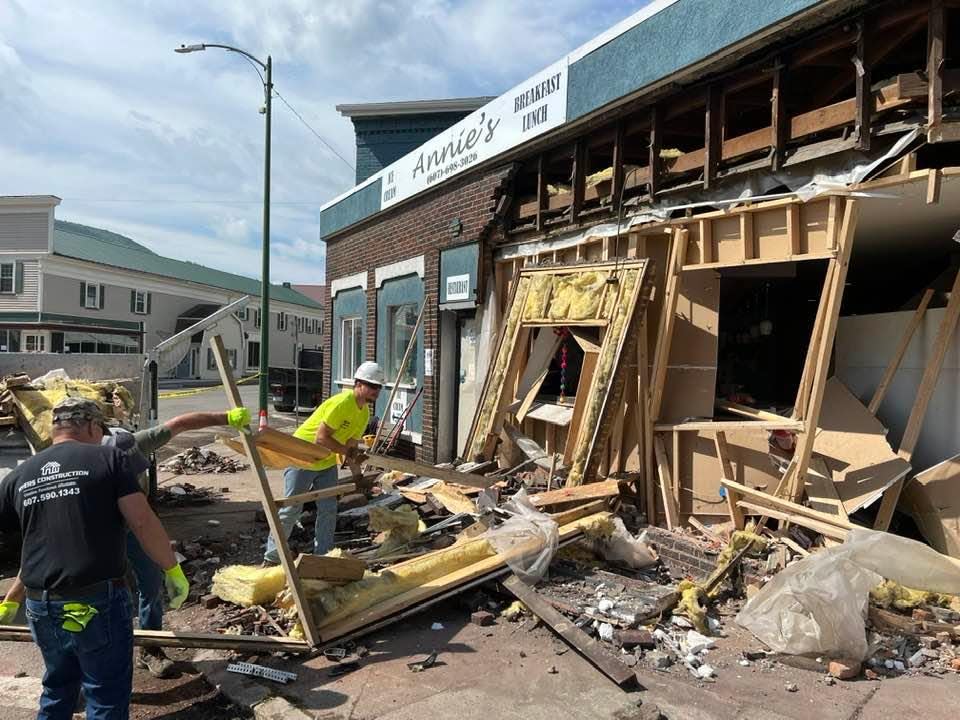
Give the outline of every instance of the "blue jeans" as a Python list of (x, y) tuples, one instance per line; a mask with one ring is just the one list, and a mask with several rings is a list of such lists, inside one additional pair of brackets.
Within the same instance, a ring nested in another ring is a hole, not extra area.
[[(38, 720), (70, 720), (82, 685), (86, 702), (86, 720), (128, 720), (132, 688), (133, 656), (133, 635), (130, 594), (126, 587), (112, 584), (109, 590), (97, 595), (59, 600), (26, 600), (26, 614), (32, 635), (44, 659), (45, 668)], [(80, 633), (63, 630), (63, 605), (69, 602), (84, 602), (99, 610)]]
[(143, 630), (161, 630), (164, 612), (164, 580), (162, 570), (146, 553), (132, 532), (127, 532), (127, 558), (136, 580), (139, 597), (138, 604), (139, 627)]
[[(285, 497), (322, 489), (332, 488), (337, 484), (338, 470), (336, 465), (326, 469), (318, 471), (289, 467), (284, 471), (284, 493)], [(317, 510), (315, 524), (315, 538), (314, 553), (318, 555), (324, 554), (333, 549), (336, 524), (337, 498), (333, 497), (316, 500)], [(303, 505), (288, 505), (280, 508), (278, 512), (280, 524), (287, 539), (290, 535), (292, 530), (303, 513)], [(280, 562), (275, 542), (272, 536), (268, 536), (264, 558), (268, 562)]]

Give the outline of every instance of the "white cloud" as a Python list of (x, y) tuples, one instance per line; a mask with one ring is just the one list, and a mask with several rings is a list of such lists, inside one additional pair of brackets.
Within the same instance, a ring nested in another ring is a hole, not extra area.
[[(481, 0), (354, 0), (350, 3), (285, 0), (128, 2), (64, 3), (51, 0), (3, 0), (0, 5), (0, 161), (0, 194), (57, 194), (64, 199), (57, 216), (122, 232), (160, 253), (251, 276), (259, 275), (263, 178), (262, 86), (252, 67), (236, 55), (216, 50), (187, 55), (172, 53), (180, 43), (216, 42), (241, 46), (260, 57), (273, 52), (275, 86), (309, 123), (352, 163), (354, 155), (352, 125), (334, 110), (336, 103), (498, 94), (644, 5), (645, 1), (532, 0), (524, 4)], [(274, 102), (271, 237), (273, 281), (316, 282), (323, 272), (324, 254), (317, 232), (318, 206), (353, 185), (353, 172), (332, 154), (280, 102)]]

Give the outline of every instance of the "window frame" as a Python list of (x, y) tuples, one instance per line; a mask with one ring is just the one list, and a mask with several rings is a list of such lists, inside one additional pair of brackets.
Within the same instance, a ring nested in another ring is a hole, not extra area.
[[(46, 334), (42, 333), (24, 332), (21, 336), (21, 343), (23, 348), (23, 352), (38, 353), (46, 353)], [(30, 340), (35, 340), (36, 342), (34, 349), (30, 349), (29, 346)]]
[(277, 329), (280, 331), (286, 331), (288, 326), (288, 320), (287, 315), (284, 311), (279, 311), (277, 315), (278, 319), (277, 324)]
[(416, 319), (420, 308), (416, 301), (387, 306), (387, 331), (385, 364), (388, 377), (394, 378), (398, 377), (399, 367), (410, 340), (407, 336), (402, 348), (395, 346), (395, 319), (400, 311), (405, 309), (412, 314), (413, 322), (407, 326), (414, 330), (415, 344), (403, 376), (398, 383), (402, 386), (416, 386), (419, 369), (417, 366), (419, 337), (419, 332), (416, 326)]
[[(250, 369), (254, 368), (259, 369), (260, 363), (260, 342), (255, 340), (248, 341), (247, 354), (247, 368)], [(255, 359), (251, 362), (251, 358)]]
[[(85, 290), (83, 308), (100, 310), (100, 301), (102, 284), (87, 282), (85, 285)], [(93, 303), (91, 306), (90, 301), (91, 289), (93, 289)]]
[[(138, 290), (134, 290), (134, 314), (143, 315), (148, 315), (148, 297), (149, 293), (146, 291)], [(141, 301), (142, 299), (142, 309), (140, 309)]]
[[(7, 294), (12, 295), (17, 293), (16, 280), (16, 261), (10, 261), (8, 262), (0, 262), (0, 294)], [(5, 279), (3, 271), (8, 267), (10, 268), (9, 283), (10, 281), (10, 290), (3, 290), (3, 283)]]
[[(341, 318), (341, 336), (339, 381), (352, 384), (354, 371), (362, 361), (354, 355), (359, 348), (362, 356), (362, 316), (350, 316)], [(350, 355), (350, 362), (346, 362), (345, 352), (349, 349)], [(350, 328), (349, 336), (350, 340), (348, 345), (347, 340), (347, 326), (349, 322)], [(360, 338), (356, 337), (359, 332)]]

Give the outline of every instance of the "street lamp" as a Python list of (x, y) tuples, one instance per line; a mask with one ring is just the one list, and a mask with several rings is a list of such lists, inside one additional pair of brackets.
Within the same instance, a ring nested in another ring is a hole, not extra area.
[(263, 208), (263, 223), (261, 289), (259, 385), (259, 423), (261, 428), (267, 425), (267, 402), (269, 382), (269, 340), (270, 318), (269, 310), (270, 288), (270, 189), (271, 141), (272, 57), (268, 55), (265, 63), (246, 51), (228, 45), (208, 43), (204, 44), (182, 45), (174, 51), (178, 53), (189, 53), (203, 51), (209, 48), (219, 48), (242, 55), (253, 64), (264, 70), (266, 78), (257, 71), (263, 83), (264, 89), (265, 105), (262, 111), (265, 115), (265, 150)]

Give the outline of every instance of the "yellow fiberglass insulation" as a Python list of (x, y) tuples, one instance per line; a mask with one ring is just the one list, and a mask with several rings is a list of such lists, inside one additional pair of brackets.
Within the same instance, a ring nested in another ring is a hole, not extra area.
[(287, 584), (282, 566), (263, 568), (253, 566), (233, 565), (218, 570), (213, 577), (211, 592), (224, 601), (240, 605), (245, 607), (272, 603)]
[(548, 310), (548, 317), (553, 320), (573, 320), (596, 319), (608, 273), (588, 271), (571, 275), (561, 275), (553, 276), (553, 288), (552, 297)]
[(891, 580), (886, 580), (881, 584), (874, 588), (870, 592), (871, 601), (886, 609), (891, 607), (902, 610), (910, 610), (923, 605), (929, 605), (947, 607), (951, 605), (956, 596), (910, 589)]
[(372, 530), (384, 533), (384, 538), (375, 555), (381, 556), (391, 553), (415, 539), (421, 532), (421, 521), (419, 515), (412, 506), (404, 504), (394, 510), (382, 507), (374, 507), (369, 510), (369, 525)]
[[(95, 400), (108, 418), (116, 418), (127, 417), (134, 407), (134, 401), (128, 390), (118, 383), (110, 381), (98, 382), (89, 382), (81, 380), (54, 379), (46, 382), (42, 387), (26, 386), (11, 388), (11, 392), (15, 397), (32, 433), (31, 441), (38, 449), (47, 447), (51, 443), (52, 420), (52, 408), (65, 397), (81, 397)], [(115, 395), (120, 407), (115, 406), (113, 400)]]
[(323, 627), (353, 616), (403, 593), (495, 555), (495, 552), (486, 539), (478, 538), (387, 568), (375, 573), (369, 573), (363, 579), (324, 590), (310, 598), (311, 605), (317, 618), (318, 627)]
[(706, 635), (709, 634), (706, 618), (706, 594), (701, 587), (689, 579), (685, 579), (680, 582), (677, 588), (681, 595), (678, 604), (673, 611), (673, 615), (681, 615), (687, 618), (694, 626), (697, 631)]
[(523, 318), (527, 320), (546, 318), (547, 307), (551, 300), (551, 293), (553, 286), (552, 280), (553, 276), (547, 273), (543, 273), (532, 277), (530, 290), (527, 294), (524, 306)]
[[(582, 431), (590, 433), (599, 426), (604, 402), (612, 380), (612, 375), (621, 339), (629, 324), (628, 311), (638, 277), (638, 269), (623, 271), (619, 299), (615, 309), (615, 315), (610, 318), (596, 371), (591, 386), (591, 398), (581, 425)], [(583, 484), (591, 444), (589, 440), (582, 442), (578, 440), (573, 461), (568, 475), (567, 486), (577, 486)]]
[(486, 386), (482, 405), (479, 409), (468, 460), (482, 453), (487, 436), (491, 432), (495, 411), (499, 403), (500, 394), (503, 390), (504, 378), (512, 356), (515, 336), (522, 315), (530, 281), (529, 277), (521, 277), (518, 281), (514, 302), (511, 306), (507, 317), (503, 336), (504, 340), (500, 346)]

